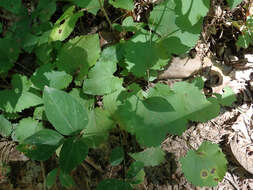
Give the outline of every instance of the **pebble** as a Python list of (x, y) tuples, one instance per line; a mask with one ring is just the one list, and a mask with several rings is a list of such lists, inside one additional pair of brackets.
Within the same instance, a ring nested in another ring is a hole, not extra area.
[(245, 56), (244, 56), (248, 61), (249, 63), (253, 63), (253, 54), (245, 54)]

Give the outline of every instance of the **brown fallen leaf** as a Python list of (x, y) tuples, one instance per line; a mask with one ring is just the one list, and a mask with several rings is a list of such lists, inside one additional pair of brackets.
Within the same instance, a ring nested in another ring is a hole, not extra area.
[(199, 56), (196, 56), (196, 57), (192, 59), (188, 57), (183, 58), (177, 57), (172, 58), (172, 60), (170, 63), (163, 71), (159, 72), (158, 77), (158, 79), (176, 79), (187, 78), (195, 74), (202, 69), (202, 64), (201, 60)]

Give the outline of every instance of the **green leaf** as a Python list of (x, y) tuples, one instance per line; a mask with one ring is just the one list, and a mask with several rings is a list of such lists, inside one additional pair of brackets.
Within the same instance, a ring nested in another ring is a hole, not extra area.
[(22, 8), (22, 1), (20, 0), (1, 0), (0, 3), (0, 7), (1, 7), (15, 14), (18, 14), (19, 13), (21, 8)]
[(7, 137), (11, 135), (12, 129), (12, 124), (2, 115), (0, 115), (0, 135), (4, 137)]
[(96, 190), (133, 190), (131, 186), (128, 182), (124, 182), (124, 181), (116, 179), (107, 179), (103, 180), (103, 181), (99, 183), (98, 188), (97, 186)]
[(226, 172), (227, 168), (226, 163), (227, 165), (227, 161), (224, 154), (223, 154), (221, 150), (217, 144), (213, 144), (210, 142), (205, 141), (201, 145), (197, 151), (190, 150), (185, 157), (181, 158), (180, 162), (182, 166), (182, 170), (186, 178), (193, 184), (200, 187), (207, 186), (212, 187), (218, 185), (218, 181), (219, 183), (223, 178)]
[[(76, 100), (89, 110), (93, 110), (95, 105), (95, 100), (94, 96), (91, 96), (83, 93), (81, 88), (72, 88), (72, 89), (69, 93), (72, 97), (76, 98)], [(88, 125), (87, 127), (86, 131), (88, 129)]]
[(47, 188), (49, 188), (50, 189), (56, 182), (58, 170), (58, 168), (56, 168), (52, 170), (47, 174), (46, 180), (46, 184)]
[[(100, 9), (100, 5), (98, 0), (84, 0), (86, 1), (80, 0), (72, 0), (73, 2), (73, 3), (82, 8), (86, 8), (88, 12), (92, 13), (92, 14), (96, 15), (99, 9)], [(101, 0), (102, 4), (103, 6), (103, 0)]]
[(47, 120), (45, 113), (45, 111), (44, 106), (38, 106), (40, 107), (36, 107), (33, 114), (33, 119), (40, 120), (45, 120), (43, 121)]
[(33, 49), (37, 44), (39, 40), (39, 36), (38, 38), (37, 36), (32, 34), (29, 32), (28, 32), (23, 36), (22, 40), (21, 45), (22, 43), (22, 47), (26, 52), (31, 53)]
[(74, 13), (75, 9), (75, 6), (70, 6), (57, 21), (56, 21), (49, 37), (49, 41), (58, 41), (56, 40), (62, 41), (66, 39), (72, 32), (74, 29), (76, 23), (79, 18), (79, 17), (83, 16), (83, 12), (80, 12)]
[(19, 56), (20, 50), (18, 43), (11, 39), (1, 38), (0, 41), (0, 74), (7, 72), (7, 71), (13, 67), (13, 62), (14, 64), (17, 60)]
[(228, 3), (231, 9), (233, 9), (243, 1), (244, 0), (227, 0)]
[(64, 137), (55, 131), (50, 129), (43, 129), (41, 130), (40, 130), (34, 134), (25, 139), (24, 142), (25, 144), (42, 145), (48, 145), (53, 146), (58, 145), (63, 138)]
[(20, 112), (25, 109), (31, 107), (36, 106), (43, 103), (41, 97), (40, 97), (36, 94), (33, 92), (29, 91), (31, 86), (31, 82), (29, 81), (28, 80), (26, 76), (18, 75), (16, 74), (12, 76), (12, 82), (11, 80), (12, 85), (12, 89), (10, 90), (4, 90), (0, 91), (0, 100), (1, 98), (0, 105), (0, 109), (4, 110), (4, 111), (12, 113), (15, 112)]
[(122, 47), (120, 47), (120, 44), (115, 44), (117, 45), (112, 45), (108, 47), (104, 48), (99, 59), (100, 62), (105, 62), (109, 64), (110, 62), (114, 62), (117, 63), (123, 60), (124, 58), (123, 52), (121, 51)]
[(98, 146), (102, 143), (106, 141), (108, 138), (110, 129), (111, 129), (115, 126), (114, 122), (110, 119), (110, 115), (107, 111), (100, 108), (95, 108), (94, 110), (90, 111), (89, 116), (89, 122), (86, 128), (82, 137), (88, 146), (94, 148)]
[(60, 156), (59, 161), (60, 167), (65, 173), (69, 173), (76, 167), (81, 163), (82, 163), (88, 154), (88, 147), (84, 141), (83, 140), (83, 139), (68, 138), (64, 143), (62, 147), (60, 152)]
[(64, 71), (54, 71), (53, 69), (53, 65), (49, 64), (45, 64), (40, 67), (37, 70), (33, 75), (31, 78), (33, 85), (41, 90), (43, 90), (45, 86), (47, 86), (58, 89), (63, 89), (68, 87), (72, 80), (72, 76), (68, 74)]
[(109, 0), (109, 3), (115, 7), (115, 8), (119, 8), (123, 9), (132, 10), (134, 9), (134, 4), (133, 0)]
[(143, 163), (145, 167), (146, 166), (156, 166), (162, 163), (164, 160), (165, 153), (163, 151), (160, 147), (150, 147), (152, 148), (148, 148), (141, 152), (130, 154), (131, 157), (135, 159), (135, 160)]
[(144, 182), (145, 178), (145, 173), (144, 169), (143, 169), (139, 171), (135, 177), (129, 180), (128, 179), (129, 183), (130, 183), (134, 185), (141, 184)]
[(38, 5), (36, 9), (36, 13), (37, 13), (41, 22), (45, 22), (49, 20), (56, 10), (56, 1), (54, 0), (42, 0), (44, 1), (39, 1)]
[(15, 136), (17, 140), (17, 141), (21, 142), (25, 140), (28, 137), (34, 134), (38, 131), (43, 129), (43, 127), (38, 121), (31, 119), (33, 118), (28, 117), (19, 121), (19, 123), (16, 127), (14, 131)]
[(137, 176), (140, 171), (144, 168), (144, 163), (141, 161), (136, 161), (132, 163), (129, 168), (127, 172), (127, 178), (131, 180), (133, 178)]
[(122, 104), (120, 100), (119, 102), (118, 99), (119, 95), (123, 93), (125, 89), (122, 86), (121, 88), (114, 92), (110, 94), (103, 96), (103, 105), (105, 109), (105, 111), (106, 109), (108, 113), (109, 111), (109, 114), (113, 116), (113, 115), (117, 110), (119, 105), (120, 106)]
[(173, 54), (181, 54), (186, 52), (196, 44), (200, 34), (202, 27), (202, 22), (203, 18), (207, 13), (209, 9), (209, 1), (196, 0), (194, 1), (187, 1), (179, 0), (181, 1), (170, 0), (166, 0), (154, 7), (154, 8), (150, 14), (149, 21), (149, 25), (151, 29), (155, 31), (163, 37), (164, 37), (160, 43), (161, 51), (166, 52), (168, 55)]
[(71, 188), (76, 185), (75, 184), (75, 183), (73, 179), (70, 175), (63, 172), (60, 172), (59, 179), (60, 179), (60, 183), (65, 187), (67, 188)]
[(226, 86), (224, 89), (224, 93), (220, 95), (221, 94), (214, 94), (216, 95), (219, 102), (222, 106), (230, 106), (236, 101), (236, 97), (233, 91), (230, 87)]
[(169, 57), (161, 54), (158, 44), (153, 41), (149, 40), (150, 36), (147, 36), (151, 34), (138, 34), (126, 42), (124, 46), (127, 67), (126, 67), (128, 71), (133, 73), (135, 76), (140, 77), (145, 76), (147, 70), (152, 68), (159, 69), (160, 69), (168, 63)]
[[(197, 0), (187, 1), (181, 0), (176, 2), (176, 13), (182, 16), (185, 16), (184, 19), (188, 18), (188, 19), (192, 26), (199, 22), (207, 14), (209, 10), (209, 1)], [(186, 20), (185, 22), (187, 22)]]
[(82, 80), (84, 76), (88, 73), (88, 69), (95, 64), (97, 60), (99, 57), (100, 51), (100, 47), (98, 34), (92, 34), (90, 35), (81, 36), (75, 37), (76, 38), (70, 40), (66, 43), (64, 45), (61, 49), (58, 55), (58, 59), (56, 63), (57, 66), (59, 70), (63, 70), (72, 75), (73, 75), (77, 72), (79, 72), (78, 79)]
[[(188, 121), (204, 122), (219, 115), (220, 107), (218, 101), (214, 98), (207, 99), (200, 89), (193, 84), (185, 82), (179, 82), (174, 84), (173, 88), (171, 89), (166, 85), (158, 84), (153, 88), (149, 88), (148, 97), (144, 100), (136, 96), (124, 97), (122, 91), (118, 96), (110, 100), (113, 107), (116, 103), (116, 111), (112, 110), (113, 117), (121, 127), (137, 137), (138, 142), (143, 145), (150, 147), (151, 146), (159, 146), (167, 133), (181, 135), (186, 130)], [(120, 102), (120, 95), (125, 100)]]
[(25, 155), (34, 160), (47, 160), (53, 154), (60, 144), (63, 138), (60, 134), (53, 130), (49, 129), (42, 129), (24, 140), (23, 143), (18, 146), (18, 150), (25, 153)]
[[(37, 61), (40, 63), (38, 64), (42, 63), (46, 65), (46, 64), (50, 63), (51, 60), (52, 62), (51, 52), (52, 54), (53, 48), (50, 44), (45, 43), (40, 45), (39, 46), (34, 49), (34, 53), (36, 54)], [(40, 42), (38, 43), (40, 44)]]
[(63, 71), (52, 71), (44, 74), (46, 78), (50, 81), (48, 86), (54, 88), (58, 89), (62, 89), (67, 88), (69, 84), (70, 84), (72, 80), (72, 76)]
[(88, 75), (88, 79), (84, 80), (83, 87), (83, 92), (87, 94), (96, 95), (102, 95), (111, 93), (122, 87), (122, 84), (123, 80), (119, 78), (114, 76), (113, 73), (116, 72), (116, 63), (114, 62), (97, 62), (95, 66), (89, 71)]
[(46, 115), (48, 119), (53, 125), (57, 131), (64, 135), (69, 135), (78, 133), (86, 127), (88, 123), (88, 117), (86, 109), (74, 98), (70, 95), (65, 92), (58, 90), (53, 88), (45, 87), (43, 94), (43, 100), (45, 105), (45, 109)]
[(116, 166), (118, 165), (123, 161), (124, 157), (124, 151), (122, 147), (117, 147), (113, 149), (110, 156), (110, 163), (112, 166)]
[(248, 48), (250, 44), (253, 44), (252, 35), (251, 37), (251, 32), (247, 31), (246, 31), (241, 35), (239, 36), (237, 41), (236, 42), (236, 46), (239, 48), (244, 48), (244, 49)]
[(196, 77), (190, 82), (193, 84), (200, 89), (200, 90), (204, 88), (204, 81), (202, 77)]

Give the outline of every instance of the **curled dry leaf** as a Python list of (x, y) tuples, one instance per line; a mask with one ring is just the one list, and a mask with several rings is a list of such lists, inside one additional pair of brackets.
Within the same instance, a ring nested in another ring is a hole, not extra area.
[(253, 134), (251, 129), (250, 131), (250, 129), (252, 125), (252, 119), (251, 119), (253, 111), (253, 107), (252, 107), (240, 115), (232, 128), (236, 131), (235, 135), (233, 137), (230, 142), (230, 146), (233, 154), (236, 159), (244, 169), (245, 169), (252, 174), (253, 174), (253, 147), (252, 138)]

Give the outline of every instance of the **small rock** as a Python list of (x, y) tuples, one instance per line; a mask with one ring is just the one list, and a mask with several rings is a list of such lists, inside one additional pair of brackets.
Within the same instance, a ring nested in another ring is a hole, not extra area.
[(233, 62), (235, 62), (239, 60), (239, 58), (238, 57), (233, 55), (229, 55), (229, 60)]
[(245, 54), (245, 56), (244, 57), (249, 61), (247, 62), (253, 63), (253, 54)]

